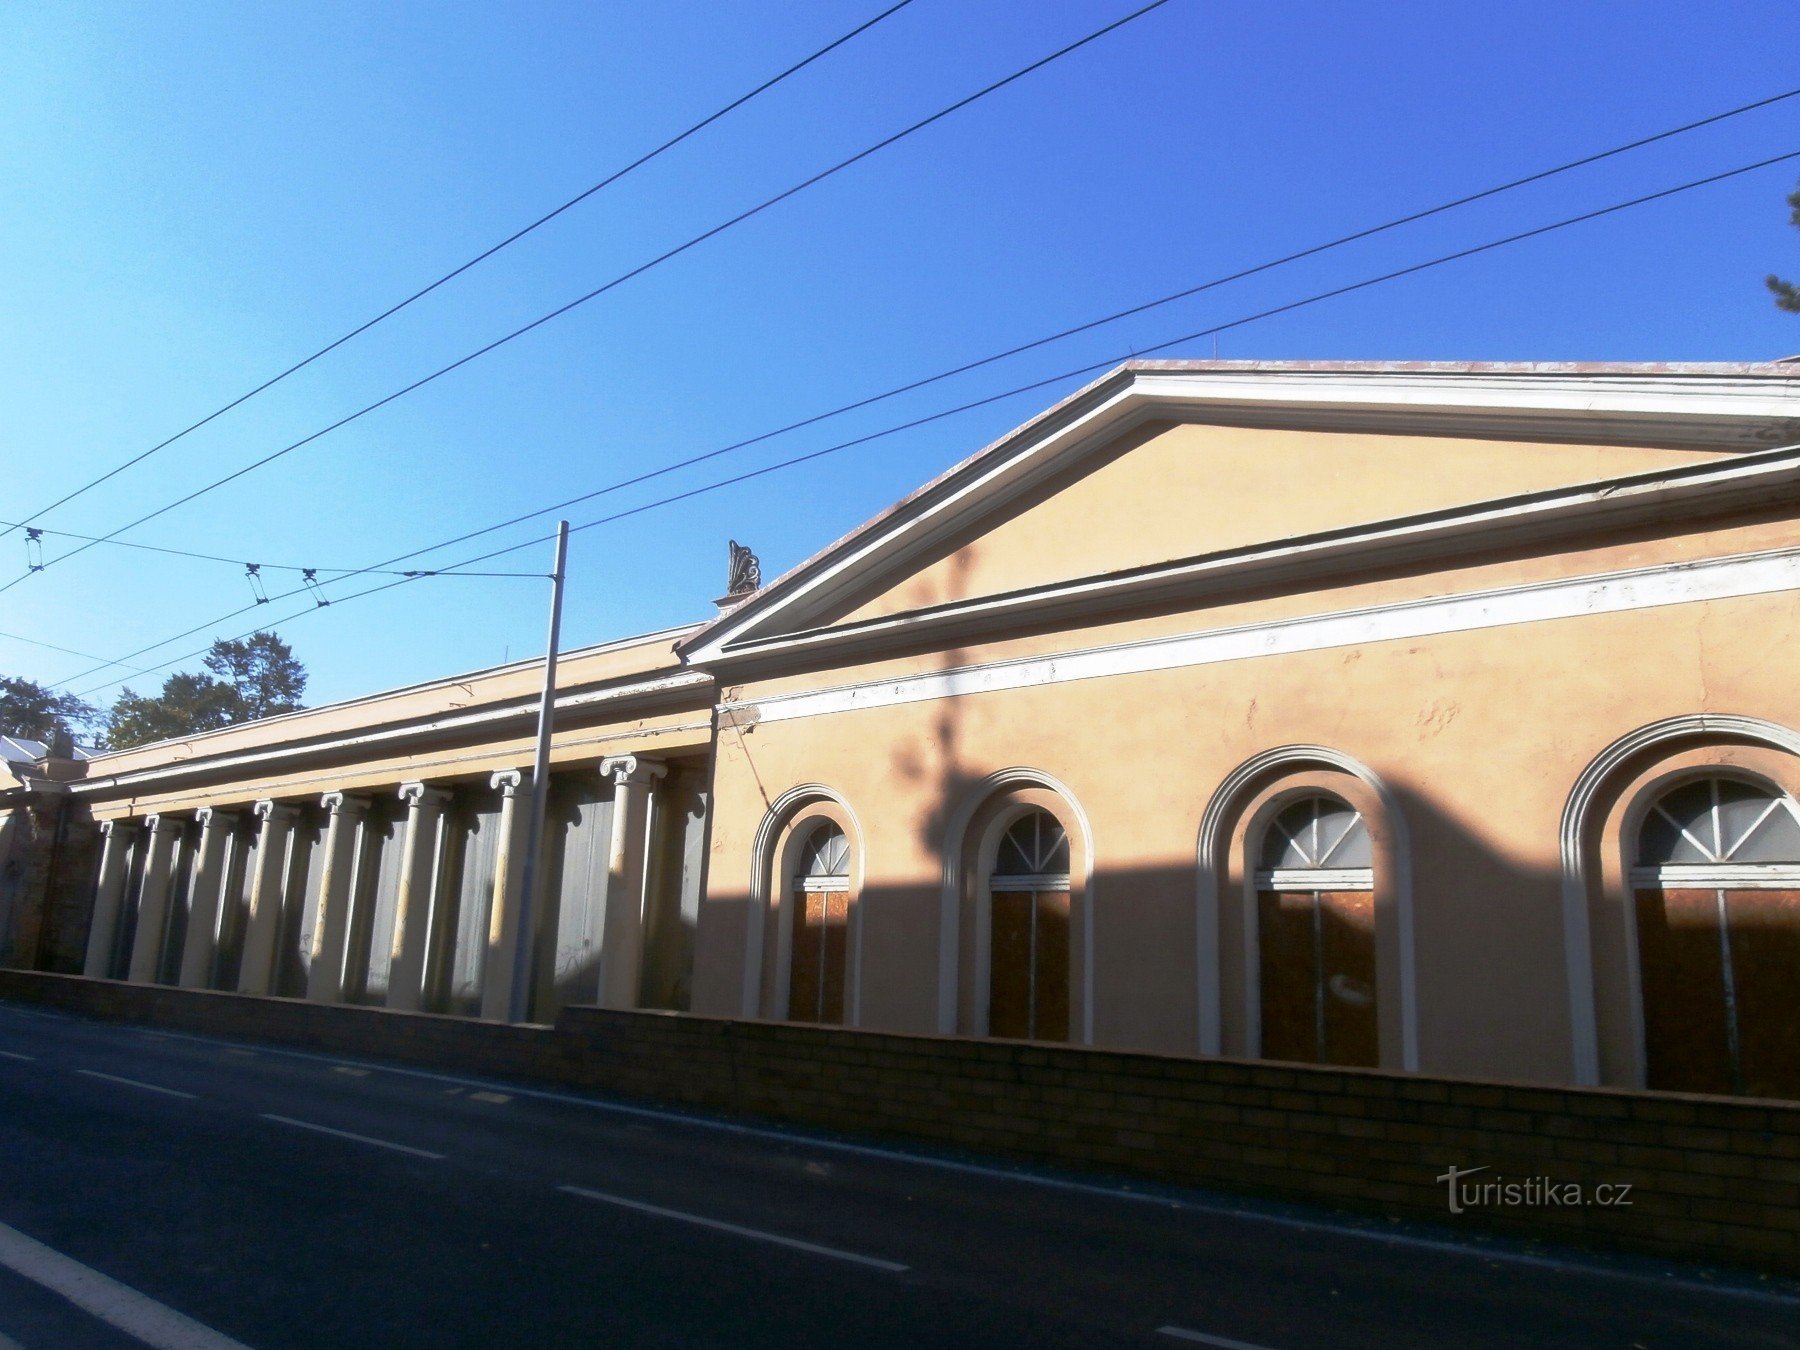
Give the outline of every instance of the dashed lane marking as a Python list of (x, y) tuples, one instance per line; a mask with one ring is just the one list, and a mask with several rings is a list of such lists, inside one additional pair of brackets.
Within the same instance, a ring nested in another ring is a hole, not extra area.
[(131, 1078), (88, 1069), (76, 1069), (76, 1073), (122, 1085), (173, 1097), (191, 1100), (197, 1099), (197, 1094), (158, 1085)]
[(333, 1066), (333, 1071), (339, 1074), (355, 1077), (369, 1077), (370, 1069), (340, 1064)]
[(432, 1160), (443, 1160), (447, 1155), (411, 1146), (271, 1113), (263, 1113), (261, 1118), (293, 1127)]
[[(633, 1105), (547, 1089), (510, 1086), (513, 1094), (522, 1098), (554, 1102), (624, 1118), (675, 1123), (697, 1129), (770, 1141), (797, 1148), (818, 1148), (850, 1155), (1159, 1207), (1396, 1248), (1435, 1252), (1454, 1258), (1512, 1265), (1726, 1298), (1790, 1307), (1800, 1304), (1800, 1297), (1785, 1290), (1756, 1288), (1658, 1271), (1620, 1269), (1576, 1256), (1552, 1256), (1404, 1233), (1395, 1233), (1361, 1225), (1243, 1208), (1233, 1203), (1097, 1183), (800, 1133), (773, 1127), (751, 1125), (655, 1107)], [(377, 1066), (384, 1074), (469, 1088), (485, 1087), (481, 1080), (385, 1063)], [(332, 1062), (316, 1053), (274, 1045), (262, 1047), (268, 1055), (310, 1062)], [(72, 1015), (37, 1013), (0, 1001), (0, 1010), (67, 1023)], [(171, 1032), (171, 1038), (215, 1046), (220, 1038)]]
[(866, 1266), (892, 1273), (905, 1272), (909, 1268), (903, 1264), (747, 1227), (683, 1211), (671, 1209), (571, 1185), (562, 1185), (557, 1188), (562, 1192), (631, 1210), (813, 1254)]
[(0, 1057), (25, 1062), (35, 1062), (37, 1057), (16, 1052), (4, 1050), (0, 1050)]
[(504, 1104), (510, 1102), (512, 1098), (508, 1094), (484, 1090), (473, 1092), (469, 1094), (471, 1100), (494, 1104)]
[(1244, 1341), (1195, 1331), (1170, 1325), (1157, 1328), (1159, 1334), (1181, 1341), (1215, 1347), (1219, 1350), (1266, 1350), (1266, 1348)]
[(29, 1280), (57, 1294), (94, 1317), (158, 1350), (248, 1350), (240, 1343), (55, 1250), (10, 1227), (0, 1224), (0, 1264)]

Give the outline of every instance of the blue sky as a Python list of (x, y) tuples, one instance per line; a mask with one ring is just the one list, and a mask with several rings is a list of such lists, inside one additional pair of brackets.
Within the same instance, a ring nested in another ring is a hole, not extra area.
[[(239, 559), (334, 568), (363, 566), (1309, 244), (1794, 86), (1800, 8), (1788, 3), (1222, 4), (1180, 0), (417, 393), (125, 536)], [(0, 518), (16, 520), (233, 398), (883, 7), (864, 3), (60, 4), (13, 0), (0, 16)], [(38, 523), (99, 534), (313, 431), (1135, 7), (1130, 0), (918, 0), (847, 46), (331, 357)], [(1786, 223), (1800, 161), (1225, 334), (1218, 354), (1238, 358), (1745, 360), (1800, 353), (1800, 317), (1776, 312), (1760, 282), (1771, 269), (1800, 276), (1800, 234)], [(1800, 147), (1800, 98), (1644, 151), (1206, 295), (574, 509), (576, 523), (1435, 255)], [(1066, 382), (743, 485), (574, 536), (564, 642), (570, 647), (705, 617), (724, 583), (726, 538), (750, 542), (770, 578), (1074, 386)], [(321, 610), (284, 626), (321, 703), (539, 653), (546, 588), (536, 581), (435, 579)], [(249, 602), (241, 569), (101, 546), (0, 594), (0, 673), (60, 682), (96, 664), (17, 640), (19, 636), (112, 658)], [(141, 658), (150, 666), (252, 627), (250, 614)], [(0, 581), (25, 570), (24, 542), (0, 538)], [(488, 565), (548, 571), (548, 545)], [(119, 670), (73, 682), (107, 702)], [(496, 547), (544, 532), (540, 522), (492, 536)], [(1170, 354), (1212, 356), (1210, 338)]]

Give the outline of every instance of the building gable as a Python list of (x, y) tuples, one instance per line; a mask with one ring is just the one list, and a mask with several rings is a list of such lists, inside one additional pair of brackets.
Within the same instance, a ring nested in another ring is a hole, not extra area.
[(1389, 522), (1430, 523), (1435, 537), (1448, 537), (1458, 515), (1478, 516), (1483, 503), (1512, 502), (1528, 514), (1559, 494), (1591, 513), (1615, 494), (1607, 487), (1672, 473), (1702, 495), (1745, 454), (1800, 440), (1794, 375), (1780, 366), (1643, 368), (1459, 367), (1253, 368), (1162, 364), (1122, 369), (984, 450), (769, 586), (682, 645), (688, 660), (716, 663), (794, 645), (817, 647), (859, 634), (883, 634), (1029, 606), (1033, 597), (1084, 592), (1090, 601), (1113, 586), (1247, 560), (1299, 541), (1381, 536)]

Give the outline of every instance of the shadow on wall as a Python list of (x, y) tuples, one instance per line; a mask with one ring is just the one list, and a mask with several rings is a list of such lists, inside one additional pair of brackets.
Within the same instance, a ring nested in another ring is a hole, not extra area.
[[(1375, 987), (1405, 991), (1422, 1072), (1479, 1079), (1571, 1083), (1575, 1070), (1561, 866), (1526, 861), (1494, 845), (1483, 830), (1417, 790), (1395, 786), (1391, 798), (1406, 828), (1406, 943), (1382, 954)], [(1224, 1054), (1256, 1057), (1264, 1044), (1262, 1028), (1301, 1013), (1343, 1023), (1371, 983), (1355, 954), (1367, 951), (1355, 912), (1326, 915), (1318, 940), (1290, 944), (1284, 957), (1259, 939), (1259, 898), (1251, 882), (1220, 895), (1217, 980), (1197, 979), (1197, 863), (1131, 869), (1108, 864), (1108, 839), (1096, 836), (1091, 898), (1094, 909), (1094, 1042), (1110, 1047), (1194, 1054), (1201, 996), (1219, 1000)], [(1675, 894), (1636, 897), (1639, 927), (1652, 936), (1647, 904), (1671, 942), (1646, 941), (1641, 967), (1643, 1052), (1651, 1087), (1729, 1095), (1735, 1081), (1748, 1094), (1800, 1099), (1800, 1057), (1790, 1053), (1800, 1029), (1787, 995), (1800, 975), (1800, 895), (1769, 891), (1734, 915), (1729, 941), (1738, 988), (1725, 982), (1717, 922), (1696, 920)], [(936, 853), (963, 843), (942, 838), (949, 816), (984, 777), (961, 760), (961, 701), (945, 699), (936, 712), (928, 740), (893, 752), (894, 772), (931, 789), (939, 806), (919, 827), (921, 843)], [(920, 943), (887, 952), (874, 941), (862, 953), (865, 987), (872, 992), (914, 988), (948, 977), (973, 998), (985, 998), (990, 971), (919, 967)], [(934, 907), (918, 890), (866, 881), (859, 902), (872, 915), (887, 911), (923, 922)], [(918, 998), (909, 1003), (872, 996), (865, 1004), (865, 1028), (933, 1031)], [(1559, 820), (1545, 816), (1539, 853), (1556, 857)], [(1239, 874), (1248, 877), (1261, 840), (1243, 840)], [(1327, 1044), (1325, 1062), (1367, 1062), (1368, 1051), (1334, 1055)], [(1612, 1086), (1642, 1086), (1631, 1070), (1613, 1070)], [(1382, 1050), (1380, 1067), (1399, 1068), (1391, 1050)], [(1732, 1057), (1753, 1069), (1732, 1079)], [(1602, 957), (1634, 962), (1629, 950)]]

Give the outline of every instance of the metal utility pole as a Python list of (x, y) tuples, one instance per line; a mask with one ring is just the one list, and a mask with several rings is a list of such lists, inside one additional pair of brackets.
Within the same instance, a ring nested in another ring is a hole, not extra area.
[(521, 885), (517, 933), (508, 1012), (508, 1021), (521, 1024), (529, 1019), (532, 974), (535, 963), (538, 867), (549, 782), (549, 756), (553, 729), (557, 664), (569, 525), (565, 519), (558, 524), (556, 540), (546, 658), (534, 758)]

